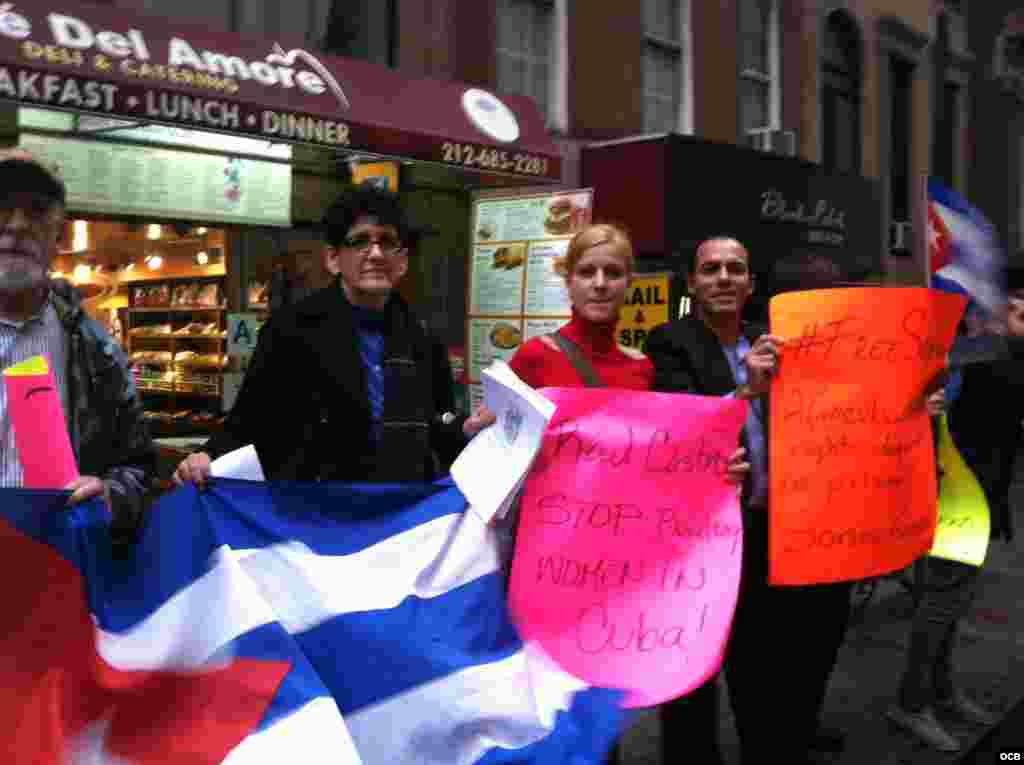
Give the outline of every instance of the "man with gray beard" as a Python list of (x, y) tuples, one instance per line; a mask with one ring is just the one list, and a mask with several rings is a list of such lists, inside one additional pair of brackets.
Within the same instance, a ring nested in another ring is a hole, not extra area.
[[(113, 514), (115, 539), (123, 543), (132, 539), (140, 521), (144, 495), (155, 466), (155, 453), (124, 353), (103, 328), (83, 311), (77, 291), (65, 281), (51, 280), (49, 274), (64, 226), (65, 190), (61, 182), (28, 153), (7, 150), (0, 153), (0, 370), (39, 355), (46, 357), (57, 384), (80, 477), (64, 488), (71, 492), (71, 505), (93, 497), (104, 497)], [(15, 488), (23, 486), (24, 466), (16, 444), (4, 386), (0, 385), (0, 488)]]

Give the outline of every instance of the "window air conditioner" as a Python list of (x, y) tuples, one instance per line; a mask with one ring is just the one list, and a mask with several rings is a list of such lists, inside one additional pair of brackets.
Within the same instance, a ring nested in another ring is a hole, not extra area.
[(775, 153), (791, 157), (795, 157), (797, 153), (796, 134), (794, 130), (767, 128), (755, 128), (747, 131), (747, 140), (750, 147), (760, 151)]

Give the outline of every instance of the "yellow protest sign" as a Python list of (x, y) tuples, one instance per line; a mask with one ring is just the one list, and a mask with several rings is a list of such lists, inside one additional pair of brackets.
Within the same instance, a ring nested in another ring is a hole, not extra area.
[(618, 342), (624, 346), (642, 350), (647, 336), (655, 327), (669, 321), (669, 285), (670, 275), (666, 273), (634, 274), (633, 282), (627, 291), (625, 300), (620, 312), (618, 327)]
[(953, 443), (947, 420), (943, 415), (941, 422), (938, 453), (940, 463), (944, 471), (940, 486), (938, 523), (933, 546), (930, 552), (932, 556), (978, 566), (984, 562), (990, 537), (990, 513), (984, 491)]

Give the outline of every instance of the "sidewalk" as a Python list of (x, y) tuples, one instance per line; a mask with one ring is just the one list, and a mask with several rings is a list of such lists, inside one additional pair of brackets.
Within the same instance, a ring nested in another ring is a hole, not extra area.
[[(927, 748), (888, 722), (883, 713), (895, 697), (904, 663), (912, 604), (908, 592), (895, 582), (883, 581), (859, 623), (852, 624), (832, 679), (824, 714), (825, 724), (847, 732), (847, 750), (841, 755), (818, 755), (821, 763), (829, 765), (951, 765), (965, 758), (973, 747), (989, 729), (951, 723), (948, 728), (963, 744), (962, 752), (950, 756)], [(1016, 514), (1017, 537), (1012, 544), (994, 543), (990, 548), (976, 598), (954, 656), (957, 682), (966, 692), (1002, 717), (1024, 698), (1024, 572), (1024, 457), (1019, 456), (1012, 498)], [(661, 765), (657, 716), (649, 711), (626, 736), (621, 765)], [(739, 752), (731, 717), (723, 692), (722, 743), (728, 765), (739, 765)], [(1024, 729), (1020, 730), (1020, 744), (1024, 747)], [(762, 753), (770, 762), (772, 753)]]

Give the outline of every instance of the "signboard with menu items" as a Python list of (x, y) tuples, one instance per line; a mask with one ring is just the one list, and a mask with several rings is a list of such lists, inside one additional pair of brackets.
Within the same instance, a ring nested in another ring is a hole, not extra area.
[(292, 168), (288, 164), (220, 154), (208, 154), (124, 143), (112, 143), (21, 133), (18, 144), (53, 168), (66, 184), (69, 209), (79, 213), (99, 213), (186, 219), (257, 225), (287, 226), (291, 224)]
[(556, 259), (564, 255), (572, 235), (592, 221), (593, 190), (585, 189), (546, 194), (535, 194), (485, 198), (475, 202), (473, 212), (473, 240), (470, 267), (467, 332), (467, 379), (470, 385), (470, 403), (475, 407), (482, 399), (479, 373), (495, 359), (509, 361), (522, 343), (534, 337), (551, 332), (568, 322), (572, 312), (564, 280), (554, 269)]

